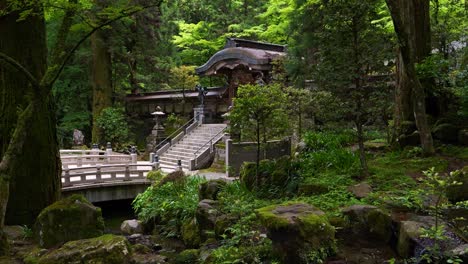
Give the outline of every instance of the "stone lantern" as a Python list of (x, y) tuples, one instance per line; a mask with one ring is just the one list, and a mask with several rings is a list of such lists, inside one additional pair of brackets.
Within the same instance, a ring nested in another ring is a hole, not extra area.
[(165, 138), (164, 127), (161, 123), (162, 119), (162, 118), (165, 114), (162, 110), (160, 106), (157, 106), (155, 110), (156, 111), (150, 114), (154, 116), (154, 118), (155, 124), (150, 135), (148, 136), (147, 141), (147, 147), (150, 152), (154, 151), (154, 149), (160, 141), (161, 141)]

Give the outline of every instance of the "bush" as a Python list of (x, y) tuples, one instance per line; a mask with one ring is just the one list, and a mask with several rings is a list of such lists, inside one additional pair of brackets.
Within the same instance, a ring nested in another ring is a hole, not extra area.
[(194, 217), (196, 208), (198, 204), (198, 187), (206, 179), (194, 176), (187, 178), (183, 183), (173, 182), (168, 182), (163, 185), (155, 186), (151, 186), (144, 192), (138, 195), (133, 202), (133, 207), (138, 216), (138, 218), (144, 222), (149, 222), (152, 220), (157, 220), (163, 223), (167, 223), (180, 227), (184, 221)]
[(297, 185), (299, 178), (297, 171), (298, 169), (298, 164), (288, 156), (284, 156), (275, 160), (262, 160), (259, 164), (259, 175), (258, 184), (256, 181), (256, 164), (247, 162), (243, 164), (240, 175), (241, 181), (248, 190), (252, 191), (255, 189), (257, 195), (269, 197), (279, 195), (289, 195), (293, 193), (297, 190)]
[(130, 131), (129, 126), (127, 122), (125, 113), (123, 108), (109, 107), (102, 110), (101, 114), (98, 116), (96, 121), (98, 126), (102, 130), (104, 134), (103, 138), (106, 142), (110, 142), (122, 145), (128, 141), (130, 137)]
[(358, 156), (344, 147), (354, 141), (354, 136), (348, 133), (339, 134), (330, 132), (310, 132), (306, 134), (304, 139), (308, 152), (303, 153), (301, 157), (301, 175), (305, 178), (318, 175), (316, 174), (328, 171), (333, 171), (339, 174), (354, 174), (359, 173), (359, 161)]

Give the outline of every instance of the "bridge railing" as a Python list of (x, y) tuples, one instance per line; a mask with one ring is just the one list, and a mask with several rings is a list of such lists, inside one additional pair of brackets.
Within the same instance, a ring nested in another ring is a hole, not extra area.
[(62, 166), (65, 170), (71, 166), (81, 167), (84, 165), (89, 166), (87, 165), (110, 164), (137, 163), (136, 156), (135, 158), (131, 155), (109, 155), (88, 155), (66, 156), (61, 156)]
[(89, 166), (85, 167), (69, 168), (64, 169), (62, 173), (62, 187), (69, 187), (74, 185), (95, 184), (110, 182), (123, 181), (142, 180), (146, 180), (146, 174), (148, 171), (158, 169), (159, 165), (158, 163), (141, 163), (137, 164), (123, 164), (101, 165)]
[(60, 150), (60, 156), (75, 155), (73, 156), (80, 155), (102, 155), (106, 154), (107, 151), (105, 150), (94, 149), (84, 150), (70, 150), (64, 149)]

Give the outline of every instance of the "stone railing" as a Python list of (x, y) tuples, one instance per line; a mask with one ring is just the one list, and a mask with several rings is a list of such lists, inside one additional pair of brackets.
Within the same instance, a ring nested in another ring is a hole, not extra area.
[(206, 165), (207, 162), (213, 157), (214, 153), (214, 145), (220, 140), (224, 137), (224, 131), (227, 129), (223, 129), (215, 135), (206, 143), (202, 146), (195, 152), (193, 156), (195, 156), (189, 162), (189, 170), (195, 170), (200, 168)]
[(158, 163), (154, 163), (144, 162), (146, 163), (130, 164), (120, 164), (98, 165), (63, 169), (62, 174), (62, 187), (69, 187), (75, 185), (86, 185), (99, 184), (109, 182), (127, 181), (142, 180), (146, 180), (146, 175), (149, 171), (158, 169), (159, 165)]
[(89, 155), (67, 156), (62, 156), (61, 158), (62, 164), (62, 168), (66, 169), (70, 167), (80, 167), (89, 165), (108, 164), (118, 164), (129, 163), (136, 164), (137, 162), (136, 155), (109, 155)]

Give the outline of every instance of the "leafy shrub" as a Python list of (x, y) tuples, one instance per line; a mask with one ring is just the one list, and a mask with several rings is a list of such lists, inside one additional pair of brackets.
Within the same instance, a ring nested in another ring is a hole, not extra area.
[(123, 108), (111, 107), (103, 109), (96, 121), (99, 128), (103, 129), (104, 136), (104, 140), (116, 144), (121, 144), (125, 143), (129, 140), (130, 136), (130, 131), (129, 126), (127, 122), (125, 113)]
[(299, 179), (297, 162), (292, 159), (288, 156), (284, 156), (275, 160), (263, 160), (259, 162), (258, 182), (256, 182), (256, 164), (247, 162), (243, 164), (240, 175), (241, 177), (241, 181), (250, 192), (254, 190), (258, 197), (273, 197), (278, 195), (285, 196), (293, 194), (297, 189), (297, 184)]
[(341, 133), (329, 132), (310, 132), (306, 133), (304, 137), (304, 141), (309, 151), (323, 151), (340, 148), (351, 143), (355, 141), (355, 137), (354, 134), (348, 131), (345, 131)]
[(139, 219), (145, 222), (148, 222), (152, 220), (158, 220), (164, 223), (169, 223), (173, 225), (180, 226), (184, 220), (190, 219), (194, 216), (198, 201), (198, 186), (206, 179), (195, 176), (187, 178), (182, 184), (180, 184), (173, 182), (168, 182), (160, 186), (151, 186), (144, 192), (138, 195), (133, 202), (133, 207), (138, 216)]

